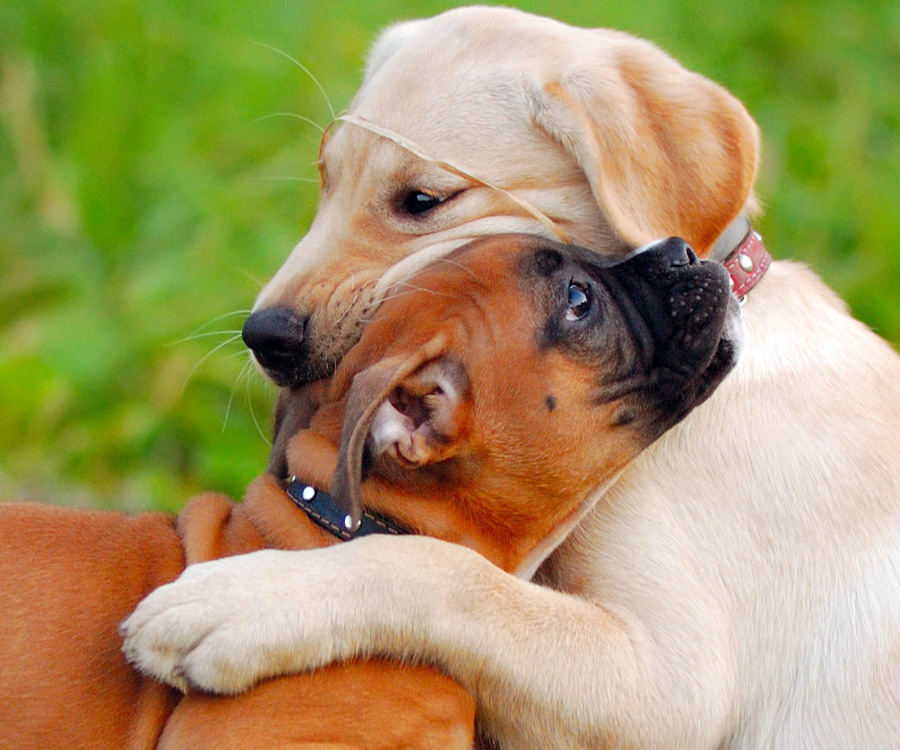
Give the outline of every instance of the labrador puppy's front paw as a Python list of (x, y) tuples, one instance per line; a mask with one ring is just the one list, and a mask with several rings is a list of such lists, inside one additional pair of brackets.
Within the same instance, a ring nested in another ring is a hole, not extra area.
[[(119, 632), (123, 639), (123, 652), (130, 664), (143, 673), (168, 684), (184, 693), (189, 691), (190, 686), (180, 666), (185, 650), (181, 645), (181, 638), (174, 637), (176, 621), (172, 616), (173, 610), (165, 605), (167, 586), (151, 594), (151, 602), (146, 600), (140, 604), (137, 610), (119, 625)], [(195, 643), (200, 639), (191, 638)]]
[(122, 624), (120, 630), (124, 640), (123, 650), (129, 662), (142, 672), (184, 691), (195, 690), (232, 694), (244, 691), (264, 677), (297, 670), (310, 662), (327, 663), (330, 651), (327, 632), (323, 629), (316, 633), (317, 655), (304, 654), (303, 645), (293, 642), (292, 635), (304, 631), (303, 623), (294, 622), (296, 611), (279, 605), (292, 597), (280, 577), (269, 574), (273, 567), (272, 552), (262, 552), (190, 566), (176, 581), (153, 591)]

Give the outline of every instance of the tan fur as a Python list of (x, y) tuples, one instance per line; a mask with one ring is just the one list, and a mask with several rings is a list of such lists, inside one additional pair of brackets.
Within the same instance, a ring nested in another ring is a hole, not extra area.
[[(166, 632), (137, 631), (128, 647), (172, 681), (174, 666), (210, 689), (235, 691), (263, 675), (317, 666), (324, 647), (336, 660), (357, 652), (414, 656), (435, 662), (475, 694), (484, 726), (506, 748), (890, 749), (900, 746), (900, 473), (900, 362), (891, 348), (854, 319), (812, 273), (797, 264), (776, 262), (742, 309), (749, 336), (740, 365), (710, 401), (637, 459), (542, 568), (537, 585), (504, 573), (462, 547), (424, 538), (368, 539), (321, 553), (253, 555), (189, 574), (141, 613), (176, 605), (182, 596), (203, 596), (209, 617), (172, 616)], [(375, 48), (354, 110), (527, 197), (579, 241), (606, 255), (655, 234), (683, 233), (702, 251), (751, 202), (757, 131), (743, 109), (723, 90), (682, 69), (653, 47), (616, 33), (587, 31), (501, 9), (464, 9), (387, 31)], [(401, 223), (373, 210), (403, 182), (451, 192), (468, 187), (456, 178), (430, 171), (392, 143), (344, 125), (324, 150), (328, 177), (319, 214), (310, 232), (261, 296), (261, 304), (309, 305), (322, 351), (341, 352), (352, 333), (338, 318), (332, 279), (371, 280), (361, 310), (417, 263), (473, 234), (543, 228), (488, 190), (468, 190), (421, 224)], [(216, 627), (193, 652), (184, 631)], [(581, 438), (575, 431), (568, 442), (547, 446), (549, 462)], [(159, 659), (160, 643), (179, 652), (171, 659)]]

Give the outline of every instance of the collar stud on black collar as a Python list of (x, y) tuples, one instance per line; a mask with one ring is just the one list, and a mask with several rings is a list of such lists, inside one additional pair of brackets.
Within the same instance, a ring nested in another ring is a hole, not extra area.
[(322, 490), (298, 480), (294, 475), (287, 479), (286, 494), (315, 523), (335, 536), (345, 541), (372, 534), (383, 534), (404, 535), (410, 533), (387, 520), (365, 512), (354, 528), (351, 516), (343, 511), (332, 496)]

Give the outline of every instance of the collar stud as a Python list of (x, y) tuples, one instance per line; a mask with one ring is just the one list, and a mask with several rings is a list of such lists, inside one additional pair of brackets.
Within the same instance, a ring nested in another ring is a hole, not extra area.
[(298, 480), (294, 475), (287, 479), (284, 490), (288, 498), (314, 522), (338, 538), (346, 541), (358, 537), (376, 533), (401, 535), (411, 532), (386, 518), (364, 511), (362, 517), (354, 523), (352, 516), (342, 509), (333, 496), (314, 486)]
[(730, 275), (731, 290), (741, 301), (764, 275), (772, 261), (771, 255), (766, 250), (758, 233), (750, 229), (735, 249), (723, 262)]
[(354, 524), (352, 517), (349, 514), (344, 517), (344, 526), (347, 531), (352, 533), (358, 530), (362, 522), (359, 520)]

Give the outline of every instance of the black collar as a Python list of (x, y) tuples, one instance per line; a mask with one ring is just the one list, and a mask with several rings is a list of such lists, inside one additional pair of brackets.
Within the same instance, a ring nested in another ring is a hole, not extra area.
[(311, 485), (302, 482), (292, 475), (288, 480), (286, 491), (288, 497), (318, 525), (335, 536), (345, 541), (372, 534), (386, 534), (403, 535), (411, 533), (388, 521), (366, 512), (364, 512), (356, 529), (350, 528), (350, 518), (331, 495)]

